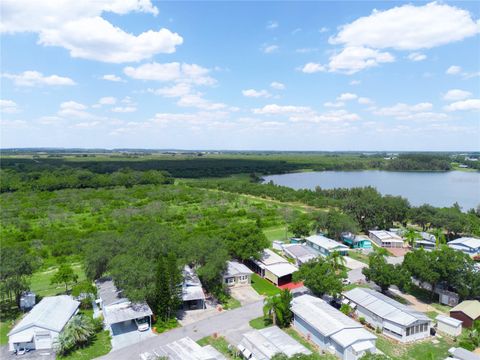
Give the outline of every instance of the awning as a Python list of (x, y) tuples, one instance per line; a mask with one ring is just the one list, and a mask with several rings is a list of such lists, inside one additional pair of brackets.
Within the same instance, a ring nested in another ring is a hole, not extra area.
[(15, 334), (13, 337), (14, 343), (25, 343), (32, 342), (33, 340), (33, 334), (30, 332), (22, 332)]
[(370, 349), (376, 346), (370, 341), (362, 341), (352, 345), (353, 350), (357, 353)]

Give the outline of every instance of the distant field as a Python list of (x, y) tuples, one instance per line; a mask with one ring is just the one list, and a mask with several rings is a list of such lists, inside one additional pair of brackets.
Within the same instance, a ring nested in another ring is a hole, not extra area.
[[(51, 279), (57, 270), (57, 267), (52, 267), (46, 270), (34, 273), (31, 278), (31, 284), (30, 289), (38, 295), (43, 296), (51, 296), (66, 292), (65, 291), (65, 286), (61, 284), (50, 284)], [(73, 263), (72, 267), (74, 271), (78, 276), (78, 283), (86, 279), (84, 271), (80, 263)]]

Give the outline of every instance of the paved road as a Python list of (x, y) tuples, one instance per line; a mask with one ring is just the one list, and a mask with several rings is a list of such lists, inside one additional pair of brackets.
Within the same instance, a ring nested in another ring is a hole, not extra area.
[(187, 336), (196, 341), (204, 337), (209, 336), (216, 332), (220, 335), (225, 336), (230, 343), (237, 344), (241, 339), (241, 335), (250, 329), (249, 325), (249, 321), (263, 315), (263, 301), (258, 301), (233, 310), (223, 312), (211, 317), (186, 326), (175, 329), (133, 345), (131, 345), (110, 353), (100, 358), (104, 360), (120, 360), (125, 359), (136, 360), (140, 359), (140, 354), (147, 352), (151, 353), (158, 347), (177, 340)]

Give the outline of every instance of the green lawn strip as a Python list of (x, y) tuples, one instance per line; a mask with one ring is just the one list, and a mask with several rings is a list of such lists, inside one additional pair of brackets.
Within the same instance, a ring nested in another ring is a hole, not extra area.
[(207, 336), (197, 341), (198, 344), (203, 347), (209, 345), (213, 347), (221, 353), (228, 359), (241, 359), (240, 357), (236, 356), (233, 352), (229, 350), (229, 343), (223, 337), (219, 337)]
[(158, 333), (162, 333), (169, 330), (176, 328), (180, 326), (180, 323), (176, 320), (178, 319), (171, 319), (167, 321), (162, 321), (158, 319), (157, 319), (153, 321), (151, 325), (154, 332)]
[(249, 324), (252, 328), (257, 329), (262, 329), (272, 325), (272, 323), (271, 319), (261, 316), (261, 317), (253, 319), (249, 322)]
[[(394, 360), (439, 360), (445, 359), (448, 355), (448, 349), (453, 346), (453, 340), (446, 337), (439, 338), (437, 337), (415, 342), (410, 344), (402, 344), (389, 339), (382, 335), (376, 333), (377, 337), (376, 345), (379, 350), (383, 352)], [(437, 345), (432, 342), (435, 339), (438, 343)]]
[(368, 256), (356, 250), (353, 250), (349, 252), (349, 256), (354, 259), (364, 263), (367, 264), (369, 263), (369, 259)]
[[(38, 295), (43, 296), (51, 296), (59, 294), (63, 294), (65, 291), (65, 286), (61, 284), (51, 284), (50, 280), (57, 270), (57, 267), (52, 267), (47, 270), (36, 272), (31, 276), (30, 281), (30, 289)], [(78, 283), (86, 279), (86, 277), (82, 265), (78, 263), (71, 264), (74, 271), (78, 276)]]
[(57, 355), (57, 359), (80, 360), (87, 360), (96, 358), (105, 355), (110, 352), (111, 348), (110, 335), (108, 331), (103, 331), (96, 334), (94, 339), (88, 346), (76, 350), (66, 356)]
[(437, 303), (431, 303), (430, 305), (439, 311), (448, 315), (452, 307), (445, 305)]
[(295, 329), (295, 328), (291, 327), (289, 328), (283, 329), (286, 333), (296, 340), (308, 349), (314, 354), (315, 354), (317, 359), (326, 360), (337, 360), (338, 358), (333, 355), (329, 354), (320, 355), (319, 352), (319, 348), (310, 341), (309, 341), (303, 336)]
[(435, 320), (438, 315), (439, 315), (438, 312), (434, 311), (429, 311), (425, 313), (427, 316), (433, 320)]
[(231, 297), (224, 303), (223, 304), (223, 308), (227, 310), (230, 310), (235, 309), (241, 307), (241, 305), (240, 301), (232, 297)]
[(14, 324), (14, 321), (8, 321), (6, 322), (0, 322), (0, 345), (4, 345), (8, 343), (8, 337), (7, 335), (9, 331), (10, 331)]
[(262, 278), (257, 274), (253, 274), (251, 280), (251, 284), (253, 288), (258, 294), (263, 295), (270, 296), (278, 294), (282, 291), (279, 289), (274, 285), (268, 281)]

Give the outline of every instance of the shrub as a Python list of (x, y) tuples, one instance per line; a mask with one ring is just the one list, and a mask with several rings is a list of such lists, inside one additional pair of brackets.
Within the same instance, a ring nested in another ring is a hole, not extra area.
[(363, 325), (367, 324), (366, 323), (366, 319), (363, 317), (359, 317), (359, 322)]

